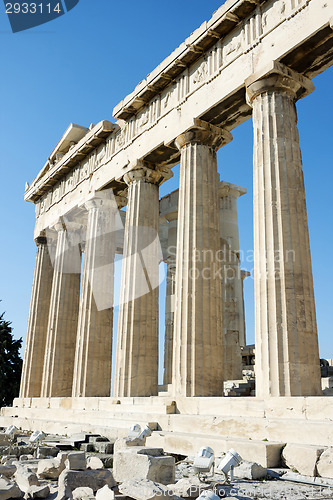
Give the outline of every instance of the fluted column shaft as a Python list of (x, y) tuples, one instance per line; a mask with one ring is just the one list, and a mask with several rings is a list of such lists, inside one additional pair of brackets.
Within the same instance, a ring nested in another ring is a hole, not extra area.
[(305, 194), (295, 101), (303, 90), (311, 90), (313, 83), (281, 65), (280, 69), (248, 85), (248, 97), (253, 107), (254, 143), (254, 237), (256, 356), (256, 393), (258, 397), (321, 395), (318, 343), (314, 295)]
[(208, 127), (207, 123), (207, 129), (196, 129), (185, 133), (177, 138), (176, 143), (181, 152), (179, 192), (177, 250), (176, 269), (173, 374), (173, 390), (175, 395), (184, 396), (221, 396), (223, 392), (223, 344), (222, 321), (222, 296), (220, 268), (218, 261), (218, 253), (220, 246), (218, 191), (218, 179), (216, 151), (231, 135), (215, 127)]
[(73, 372), (79, 307), (81, 258), (78, 233), (68, 224), (66, 228), (63, 222), (54, 226), (58, 233), (55, 260), (47, 334), (41, 396), (46, 397), (70, 397), (72, 393)]
[(116, 219), (118, 208), (114, 195), (107, 191), (98, 193), (84, 205), (88, 211), (88, 219), (81, 290), (80, 307), (76, 345), (75, 365), (73, 381), (73, 397), (110, 397), (111, 385), (112, 346), (113, 322), (114, 268), (116, 242)]
[(143, 167), (131, 171), (124, 177), (128, 185), (128, 202), (126, 216), (120, 298), (114, 390), (114, 396), (118, 397), (133, 396), (148, 396), (157, 395), (158, 391), (158, 306), (159, 242), (158, 236), (159, 222), (159, 191), (158, 186), (164, 176), (158, 171)]
[(246, 189), (224, 182), (220, 184), (219, 191), (221, 236), (222, 240), (224, 272), (223, 273), (223, 306), (222, 310), (223, 320), (223, 331), (225, 342), (224, 364), (225, 370), (225, 380), (237, 380), (242, 379), (242, 359), (241, 348), (246, 344), (245, 339), (245, 327), (243, 293), (243, 285), (241, 276), (240, 263), (239, 233), (238, 226), (237, 199), (241, 196), (246, 193)]
[(163, 381), (164, 385), (171, 384), (172, 382), (172, 368), (173, 346), (174, 314), (175, 275), (176, 265), (177, 232), (177, 213), (172, 216), (173, 218), (169, 219), (168, 230), (168, 248), (167, 269), (166, 297), (165, 306), (165, 332), (164, 355), (164, 376)]
[(37, 251), (31, 298), (23, 364), (22, 371), (20, 391), (20, 398), (36, 397), (40, 397), (41, 393), (41, 385), (43, 370), (43, 364), (46, 341), (47, 328), (53, 276), (53, 266), (50, 257), (46, 237), (39, 237), (36, 239)]

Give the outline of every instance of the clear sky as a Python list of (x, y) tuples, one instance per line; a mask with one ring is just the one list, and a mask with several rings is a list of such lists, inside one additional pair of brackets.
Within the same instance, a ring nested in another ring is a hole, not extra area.
[[(12, 321), (15, 337), (25, 337), (36, 248), (33, 240), (34, 206), (23, 201), (25, 181), (32, 182), (70, 122), (86, 126), (104, 119), (112, 120), (112, 108), (123, 98), (194, 30), (221, 5), (222, 0), (170, 0), (163, 2), (149, 0), (120, 2), (112, 0), (80, 0), (79, 4), (67, 14), (47, 24), (24, 32), (12, 34), (2, 1), (0, 5), (1, 86), (1, 204), (0, 287), (1, 311), (6, 311), (6, 319)], [(332, 223), (332, 187), (333, 181), (332, 140), (332, 125), (333, 107), (332, 100), (333, 68), (313, 79), (317, 90), (297, 103), (299, 127), (304, 166), (321, 357), (333, 358), (332, 300), (333, 296), (330, 272), (331, 253), (333, 246)], [(246, 187), (249, 193), (239, 199), (240, 244), (245, 256), (253, 249), (252, 210), (252, 121), (248, 121), (233, 131), (234, 141), (219, 151), (218, 157), (221, 179)], [(248, 343), (254, 342), (253, 280), (249, 277), (245, 282), (245, 295)], [(174, 179), (161, 187), (161, 196), (177, 188), (177, 166)], [(244, 262), (243, 268), (253, 270), (253, 262)]]

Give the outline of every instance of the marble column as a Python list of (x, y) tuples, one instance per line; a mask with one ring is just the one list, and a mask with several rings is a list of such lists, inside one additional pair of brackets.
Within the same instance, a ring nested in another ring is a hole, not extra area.
[(37, 251), (31, 298), (27, 331), (22, 371), (20, 391), (20, 398), (36, 397), (40, 397), (41, 393), (41, 385), (43, 370), (43, 362), (45, 349), (48, 320), (53, 274), (53, 267), (49, 253), (51, 242), (47, 242), (46, 237), (41, 236), (36, 239)]
[(243, 284), (241, 276), (240, 261), (239, 235), (237, 205), (237, 199), (246, 193), (246, 189), (226, 182), (221, 182), (219, 186), (220, 218), (220, 224), (222, 244), (221, 245), (222, 249), (221, 254), (224, 266), (223, 279), (223, 331), (225, 342), (225, 354), (224, 358), (225, 374), (225, 380), (237, 380), (242, 379), (242, 360), (241, 347), (246, 346), (245, 335), (245, 326), (243, 292)]
[(164, 355), (164, 373), (163, 384), (167, 385), (172, 383), (172, 367), (173, 345), (174, 313), (175, 276), (176, 266), (177, 231), (177, 219), (178, 213), (174, 212), (165, 217), (169, 220), (168, 229), (168, 246), (167, 269), (166, 297), (165, 304), (165, 332)]
[(314, 87), (311, 81), (279, 63), (274, 63), (267, 72), (252, 77), (246, 82), (248, 100), (253, 108), (254, 146), (254, 238), (256, 362), (256, 395), (261, 398), (272, 396), (297, 396), (322, 395), (321, 387), (316, 317), (304, 183), (295, 102), (301, 96), (312, 91)]
[(110, 397), (111, 385), (112, 344), (113, 324), (114, 267), (116, 244), (116, 230), (120, 229), (121, 223), (116, 199), (110, 190), (105, 190), (97, 193), (85, 202), (85, 207), (88, 211), (88, 217), (83, 269), (76, 349), (74, 368), (73, 387), (73, 397)]
[(139, 396), (152, 396), (158, 394), (158, 296), (160, 249), (158, 234), (159, 226), (159, 186), (165, 179), (165, 175), (162, 171), (152, 169), (142, 165), (125, 175), (124, 179), (128, 186), (128, 202), (126, 215), (119, 312), (115, 374), (114, 397)]
[(81, 260), (79, 225), (74, 223), (59, 221), (54, 227), (58, 234), (49, 314), (41, 393), (42, 397), (70, 397), (72, 393), (73, 372), (79, 307)]
[(218, 252), (220, 248), (219, 212), (218, 193), (218, 177), (216, 155), (216, 150), (231, 139), (231, 134), (197, 119), (196, 127), (178, 137), (176, 143), (181, 153), (179, 192), (176, 272), (173, 368), (173, 390), (175, 396), (223, 396), (223, 359), (222, 306), (221, 266), (218, 260)]

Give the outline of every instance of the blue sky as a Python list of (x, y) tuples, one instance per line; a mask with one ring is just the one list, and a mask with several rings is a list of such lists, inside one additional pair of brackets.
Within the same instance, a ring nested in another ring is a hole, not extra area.
[[(24, 185), (35, 177), (70, 122), (86, 126), (104, 119), (112, 120), (112, 108), (124, 97), (177, 46), (221, 5), (221, 0), (200, 1), (196, 0), (171, 0), (160, 2), (150, 0), (119, 2), (111, 0), (80, 0), (79, 5), (66, 15), (47, 24), (21, 33), (12, 34), (3, 4), (0, 5), (1, 86), (1, 197), (0, 223), (1, 231), (0, 260), (1, 277), (0, 286), (1, 311), (6, 311), (6, 319), (12, 321), (15, 337), (25, 337), (35, 256), (35, 245), (33, 241), (34, 206), (23, 201)], [(333, 111), (332, 98), (333, 68), (313, 79), (317, 90), (298, 103), (299, 127), (304, 166), (321, 357), (333, 358), (332, 326), (331, 313), (333, 298), (330, 267), (333, 244), (332, 227), (332, 122)], [(249, 190), (239, 201), (240, 243), (245, 254), (253, 249), (252, 210), (252, 122), (248, 121), (233, 131), (234, 141), (218, 152), (220, 179), (244, 186)], [(253, 280), (249, 277), (245, 282), (245, 293), (248, 342), (254, 342)], [(174, 179), (161, 187), (161, 197), (176, 188), (178, 167)], [(244, 262), (243, 267), (252, 270), (253, 262)]]

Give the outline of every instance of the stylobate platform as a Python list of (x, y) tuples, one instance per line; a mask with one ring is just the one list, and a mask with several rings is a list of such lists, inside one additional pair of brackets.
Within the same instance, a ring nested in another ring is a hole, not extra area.
[(76, 432), (96, 432), (111, 438), (125, 436), (130, 426), (136, 423), (143, 424), (149, 423), (154, 432), (147, 442), (150, 446), (161, 446), (168, 452), (192, 456), (202, 445), (211, 445), (218, 454), (233, 446), (245, 459), (257, 461), (266, 466), (279, 466), (281, 450), (286, 443), (294, 443), (308, 445), (333, 446), (333, 397), (300, 397), (270, 398), (266, 400), (260, 400), (256, 398), (179, 398), (175, 400), (169, 397), (158, 397), (145, 398), (31, 398), (14, 400), (14, 407), (1, 408), (0, 425), (5, 426), (12, 424), (25, 430), (40, 430), (61, 435), (69, 435)]

